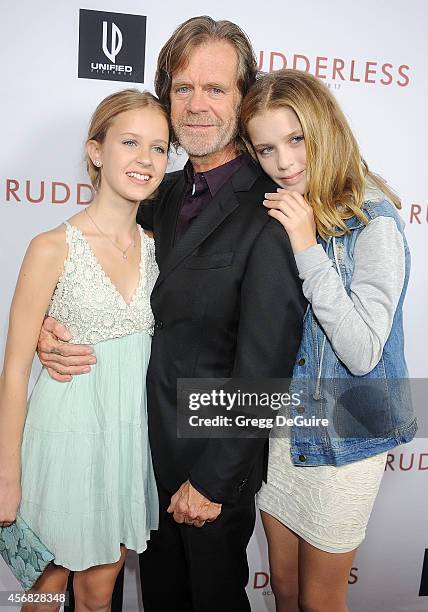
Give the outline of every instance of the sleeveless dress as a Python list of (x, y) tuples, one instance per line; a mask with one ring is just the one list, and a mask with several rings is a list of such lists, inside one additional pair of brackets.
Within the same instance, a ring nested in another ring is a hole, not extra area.
[(70, 383), (57, 382), (43, 369), (30, 397), (22, 444), (22, 497), (19, 514), (55, 557), (54, 563), (76, 571), (96, 565), (116, 562), (120, 556), (120, 544), (138, 552), (145, 551), (151, 530), (158, 527), (158, 499), (148, 440), (145, 379), (149, 358), (154, 321), (150, 306), (150, 294), (158, 274), (154, 251), (154, 241), (139, 228), (141, 239), (140, 281), (130, 303), (126, 302), (101, 267), (83, 233), (66, 221), (67, 258), (47, 313), (66, 325), (72, 336), (72, 343), (93, 345), (97, 360), (90, 373), (74, 377)]

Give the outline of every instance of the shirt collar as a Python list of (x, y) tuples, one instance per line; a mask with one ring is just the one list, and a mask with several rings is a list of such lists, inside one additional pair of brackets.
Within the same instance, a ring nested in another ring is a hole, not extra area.
[(232, 160), (208, 171), (200, 173), (195, 173), (189, 159), (184, 168), (184, 174), (187, 185), (193, 185), (195, 182), (200, 183), (202, 181), (206, 182), (212, 198), (218, 193), (223, 186), (239, 168), (246, 158), (246, 154), (242, 154)]

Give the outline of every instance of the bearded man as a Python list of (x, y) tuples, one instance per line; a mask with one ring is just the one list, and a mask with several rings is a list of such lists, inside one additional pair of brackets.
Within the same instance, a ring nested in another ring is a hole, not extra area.
[[(155, 80), (156, 93), (170, 110), (174, 138), (190, 157), (183, 170), (166, 176), (153, 207), (153, 227), (160, 274), (150, 301), (156, 322), (147, 382), (150, 441), (160, 500), (160, 523), (140, 561), (144, 612), (230, 612), (251, 610), (245, 588), (249, 579), (246, 549), (255, 525), (255, 494), (260, 487), (266, 466), (267, 438), (180, 438), (177, 434), (177, 380), (184, 378), (290, 378), (300, 340), (305, 303), (289, 239), (278, 223), (269, 217), (262, 205), (264, 194), (277, 188), (248, 154), (238, 134), (239, 104), (256, 77), (257, 65), (252, 47), (243, 31), (234, 23), (203, 17), (191, 18), (177, 28), (160, 52)], [(89, 362), (86, 349), (57, 342), (54, 336), (65, 339), (62, 327), (47, 320), (40, 345), (42, 361), (55, 377), (82, 373)], [(147, 204), (141, 204), (138, 220), (145, 227), (150, 223)]]

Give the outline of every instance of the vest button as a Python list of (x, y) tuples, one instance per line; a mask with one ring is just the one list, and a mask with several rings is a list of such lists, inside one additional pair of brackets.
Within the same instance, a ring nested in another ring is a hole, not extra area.
[(299, 461), (304, 462), (306, 461), (306, 456), (304, 455), (299, 455)]
[(300, 358), (298, 361), (298, 365), (301, 366), (305, 365), (305, 358)]
[(163, 322), (159, 320), (155, 322), (155, 328), (158, 329), (162, 329), (164, 324), (163, 323)]

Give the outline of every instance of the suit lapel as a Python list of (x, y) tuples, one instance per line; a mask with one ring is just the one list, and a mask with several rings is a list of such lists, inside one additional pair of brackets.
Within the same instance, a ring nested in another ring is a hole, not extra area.
[(163, 205), (159, 220), (155, 225), (155, 239), (156, 259), (161, 270), (173, 247), (176, 223), (180, 205), (184, 194), (185, 186), (184, 178), (182, 176), (165, 195), (162, 199)]
[(181, 199), (172, 208), (175, 213), (169, 212), (165, 217), (161, 227), (161, 234), (160, 247), (162, 256), (160, 260), (160, 274), (154, 289), (156, 289), (173, 270), (205, 240), (209, 237), (222, 222), (239, 206), (239, 201), (235, 192), (242, 191), (248, 191), (260, 174), (260, 169), (249, 159), (232, 177), (192, 223), (178, 243), (171, 248), (174, 238), (178, 209)]

